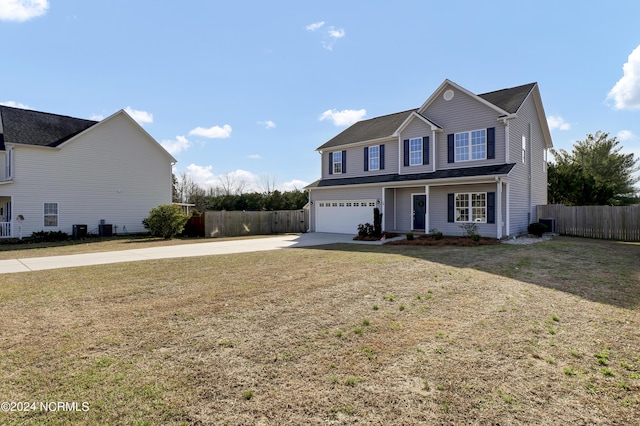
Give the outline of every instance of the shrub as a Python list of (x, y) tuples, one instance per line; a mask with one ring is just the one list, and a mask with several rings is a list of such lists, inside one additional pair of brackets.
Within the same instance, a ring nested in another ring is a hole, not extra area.
[(529, 224), (527, 229), (529, 234), (536, 235), (534, 236), (540, 237), (547, 231), (547, 227), (545, 224), (539, 223), (532, 223), (530, 224)]
[(143, 219), (142, 223), (146, 229), (150, 230), (152, 235), (169, 239), (179, 234), (183, 231), (185, 225), (189, 218), (189, 216), (184, 214), (180, 206), (172, 204), (164, 204), (152, 209), (148, 217)]
[(31, 238), (32, 242), (49, 242), (64, 241), (68, 239), (68, 234), (62, 231), (37, 231), (32, 233)]
[(374, 227), (373, 225), (369, 223), (364, 223), (366, 224), (359, 224), (358, 227), (358, 236), (363, 238), (368, 237), (373, 237), (374, 235)]
[(407, 234), (406, 232), (406, 239), (409, 240), (413, 240), (414, 238), (414, 234), (412, 232), (408, 232)]
[(373, 230), (374, 236), (379, 237), (381, 236), (382, 232), (382, 218), (383, 214), (379, 212), (381, 211), (377, 207), (373, 209), (374, 217)]
[(442, 240), (444, 237), (443, 233), (434, 228), (428, 231), (433, 236), (435, 240)]
[(461, 224), (460, 227), (463, 231), (463, 236), (471, 238), (473, 238), (474, 235), (478, 235), (478, 231), (477, 226), (476, 224), (472, 222)]

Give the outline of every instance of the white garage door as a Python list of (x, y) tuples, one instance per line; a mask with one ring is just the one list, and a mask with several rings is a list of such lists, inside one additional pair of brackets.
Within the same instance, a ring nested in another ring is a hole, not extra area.
[(357, 234), (357, 228), (359, 224), (369, 223), (373, 224), (373, 210), (376, 205), (376, 200), (341, 200), (339, 201), (320, 201), (316, 202), (316, 231), (321, 232)]

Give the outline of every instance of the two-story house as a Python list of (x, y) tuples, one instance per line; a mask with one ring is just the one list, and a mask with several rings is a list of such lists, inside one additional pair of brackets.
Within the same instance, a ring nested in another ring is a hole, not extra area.
[(307, 187), (310, 194), (310, 231), (356, 234), (358, 223), (373, 223), (373, 208), (378, 207), (383, 215), (383, 230), (401, 232), (413, 231), (426, 232), (435, 229), (447, 235), (463, 235), (463, 224), (474, 223), (480, 235), (497, 239), (526, 233), (528, 224), (537, 220), (535, 206), (547, 203), (547, 150), (553, 146), (538, 85), (533, 83), (477, 95), (449, 80), (445, 80), (419, 108), (357, 122), (316, 149), (321, 155), (321, 178)]
[(124, 111), (120, 111), (101, 121), (95, 121), (30, 110), (0, 106), (0, 238), (28, 237), (35, 231), (62, 231), (72, 235), (75, 224), (91, 233), (97, 233), (101, 223), (109, 225), (112, 233), (133, 233), (146, 232), (141, 222), (153, 207), (172, 202), (172, 165), (177, 161)]

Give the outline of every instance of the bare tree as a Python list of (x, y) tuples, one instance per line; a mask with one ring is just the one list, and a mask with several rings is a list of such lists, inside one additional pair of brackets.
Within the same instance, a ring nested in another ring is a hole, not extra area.
[(221, 175), (219, 179), (221, 183), (221, 188), (224, 195), (237, 195), (242, 194), (247, 184), (245, 180), (236, 176), (231, 173), (228, 173)]
[(259, 186), (263, 194), (267, 195), (271, 195), (275, 191), (277, 187), (277, 182), (276, 177), (265, 173), (260, 177), (260, 181)]

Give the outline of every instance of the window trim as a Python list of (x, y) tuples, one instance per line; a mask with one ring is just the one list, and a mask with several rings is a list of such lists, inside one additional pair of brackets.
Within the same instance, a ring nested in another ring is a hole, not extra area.
[[(488, 141), (487, 128), (482, 129), (478, 129), (462, 132), (454, 133), (454, 162), (480, 161), (488, 159)], [(474, 144), (474, 140), (473, 135), (478, 132), (482, 132), (484, 143), (480, 144)], [(474, 158), (474, 146), (483, 146), (483, 157)], [(464, 146), (458, 147), (458, 137), (461, 135), (466, 135), (467, 139), (467, 142)], [(463, 159), (459, 157), (459, 148), (464, 149), (467, 158)]]
[[(409, 138), (409, 167), (414, 166), (418, 166), (423, 165), (423, 149), (424, 149), (422, 136), (417, 138)], [(419, 150), (412, 151), (412, 142), (414, 142), (417, 141), (420, 148)], [(418, 161), (414, 163), (414, 157)]]
[[(332, 173), (335, 174), (342, 174), (342, 151), (334, 151), (332, 155)], [(339, 160), (336, 160), (336, 157), (339, 157)]]
[[(43, 227), (48, 228), (57, 228), (59, 225), (59, 202), (43, 202)], [(47, 218), (55, 218), (55, 224), (47, 224)], [(53, 206), (55, 206), (55, 213), (47, 209), (48, 205), (50, 209)]]
[[(380, 170), (380, 145), (374, 145), (369, 147), (368, 148), (368, 170), (371, 171), (376, 171)], [(376, 148), (377, 153), (376, 157), (372, 155), (372, 149)], [(373, 161), (376, 160), (376, 164), (375, 168), (373, 165)]]
[[(467, 193), (454, 193), (454, 223), (488, 223), (488, 192), (469, 192)], [(483, 201), (484, 205), (478, 206), (473, 206), (473, 196), (483, 196), (482, 200), (476, 200), (479, 201)], [(463, 207), (466, 211), (465, 215), (469, 220), (459, 220), (460, 215), (458, 213)], [(466, 206), (458, 206), (459, 196), (466, 196)], [(482, 214), (475, 211), (482, 211)], [(477, 218), (484, 219), (482, 220), (477, 220)]]

